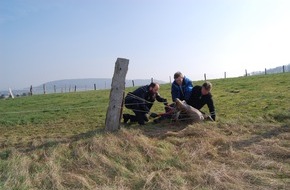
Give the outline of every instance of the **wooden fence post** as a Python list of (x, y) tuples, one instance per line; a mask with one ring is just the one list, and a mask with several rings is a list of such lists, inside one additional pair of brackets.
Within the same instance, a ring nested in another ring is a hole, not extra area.
[(45, 95), (46, 93), (46, 88), (45, 84), (43, 84), (43, 89)]
[(283, 64), (283, 73), (285, 73), (285, 66)]
[(129, 61), (128, 59), (120, 58), (118, 58), (115, 64), (115, 68), (114, 75), (112, 80), (110, 96), (110, 100), (109, 105), (106, 116), (105, 129), (107, 131), (114, 131), (120, 129), (120, 122), (122, 114), (123, 102), (124, 98), (125, 80), (128, 69)]
[(133, 79), (132, 82), (133, 88), (135, 86), (134, 81)]
[(245, 76), (247, 77), (248, 76), (247, 69), (245, 71)]
[(32, 97), (33, 93), (33, 88), (31, 84), (30, 89), (30, 94)]
[(206, 82), (206, 73), (204, 73), (204, 79)]
[(267, 73), (267, 69), (265, 67), (265, 76)]
[(94, 84), (94, 90), (96, 90), (96, 84)]
[(74, 90), (76, 93), (77, 86), (75, 84), (75, 88)]
[(12, 99), (14, 99), (14, 96), (12, 91), (10, 87), (9, 89), (9, 93)]

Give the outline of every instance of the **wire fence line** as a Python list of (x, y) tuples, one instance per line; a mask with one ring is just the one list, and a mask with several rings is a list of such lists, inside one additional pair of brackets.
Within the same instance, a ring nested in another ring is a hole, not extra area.
[[(17, 111), (5, 112), (0, 113), (0, 115), (24, 114), (31, 113), (42, 113), (51, 112), (66, 111), (73, 110), (92, 109), (97, 109), (102, 107), (96, 106), (92, 106), (74, 107), (62, 107), (46, 109), (32, 110)], [(171, 116), (170, 120), (171, 122), (176, 121), (190, 121), (193, 119), (186, 113), (182, 112), (178, 114), (178, 118), (180, 116), (182, 117), (177, 119), (173, 119), (175, 118), (177, 114), (176, 110), (174, 110), (174, 112), (170, 114), (168, 112), (163, 112), (158, 114), (158, 116), (160, 116), (164, 114), (169, 114), (168, 116)], [(144, 103), (131, 103), (129, 104), (123, 104), (123, 107), (119, 106), (118, 106), (115, 108), (121, 109), (126, 108), (124, 109), (130, 110), (134, 112), (136, 111), (139, 112), (143, 112), (149, 114), (149, 115), (154, 112), (149, 111), (149, 112), (143, 110), (137, 109), (129, 109), (124, 105), (139, 105)], [(144, 99), (139, 97), (140, 101), (141, 100), (147, 101)], [(107, 107), (106, 107), (105, 110), (109, 108)], [(152, 103), (151, 101), (150, 103)]]
[[(102, 108), (104, 107), (96, 106), (92, 106), (74, 107), (65, 107), (49, 108), (34, 110), (30, 110), (16, 111), (4, 112), (0, 112), (0, 115), (18, 114), (33, 113), (41, 113), (57, 111), (77, 110), (86, 109), (95, 109)], [(154, 104), (152, 103), (154, 102), (150, 102), (142, 98), (130, 93), (128, 93), (128, 97), (129, 96), (138, 100), (143, 101), (146, 103)], [(138, 102), (140, 103), (136, 102), (138, 103), (130, 103), (126, 104), (124, 103), (123, 105), (124, 109), (126, 105), (140, 105), (145, 103)], [(131, 110), (134, 111), (139, 111), (143, 112), (143, 110)], [(103, 109), (107, 110), (108, 106)], [(123, 107), (121, 107), (116, 107), (120, 109)]]
[[(55, 108), (51, 108), (35, 110), (30, 110), (16, 111), (4, 112), (0, 112), (0, 115), (16, 114), (31, 113), (39, 113), (55, 111), (72, 110), (85, 109), (102, 108), (98, 106), (84, 106), (82, 107), (69, 107), (59, 108), (61, 107)], [(146, 100), (131, 93), (126, 94), (130, 97), (140, 101), (144, 101), (144, 103), (148, 103), (153, 104), (153, 102), (150, 102)], [(124, 101), (123, 107), (125, 107), (125, 105), (137, 105), (144, 104), (140, 102), (134, 103), (124, 104), (126, 103)], [(136, 111), (144, 111), (142, 110), (133, 110)], [(127, 93), (125, 92), (127, 91), (123, 90), (124, 93)], [(117, 107), (120, 109), (121, 109), (121, 107)], [(105, 108), (106, 109), (109, 107)]]
[(59, 111), (76, 110), (86, 109), (101, 108), (98, 106), (85, 106), (83, 107), (71, 107), (57, 108), (53, 108), (49, 109), (51, 108), (46, 109), (32, 110), (17, 111), (5, 112), (1, 112), (0, 115), (18, 114), (29, 113), (42, 113), (55, 111)]

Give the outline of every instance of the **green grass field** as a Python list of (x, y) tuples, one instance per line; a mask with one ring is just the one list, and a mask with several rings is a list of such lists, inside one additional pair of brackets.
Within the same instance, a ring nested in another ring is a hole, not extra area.
[[(0, 189), (290, 189), (290, 73), (210, 80), (214, 86), (212, 91), (217, 114), (217, 121), (194, 124), (166, 121), (156, 124), (151, 121), (143, 127), (135, 124), (122, 126), (120, 131), (113, 133), (104, 132), (105, 120), (110, 90), (56, 94), (38, 95), (13, 99), (0, 100)], [(161, 85), (160, 94), (171, 101), (170, 84)], [(156, 102), (151, 110), (158, 113), (163, 112), (163, 104)], [(201, 85), (203, 81), (195, 81), (194, 85)], [(132, 91), (136, 88), (126, 88), (126, 92)], [(131, 110), (124, 109), (124, 113), (131, 113)], [(207, 106), (202, 110), (208, 112)]]

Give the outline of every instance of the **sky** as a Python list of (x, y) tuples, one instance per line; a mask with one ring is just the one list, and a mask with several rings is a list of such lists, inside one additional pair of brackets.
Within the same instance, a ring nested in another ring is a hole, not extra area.
[(27, 88), (31, 85), (37, 86), (50, 81), (65, 79), (94, 78), (112, 78), (117, 57), (129, 59), (129, 68), (126, 79), (148, 79), (152, 78), (169, 82), (169, 76), (173, 77), (175, 72), (179, 71), (192, 80), (202, 80), (205, 72), (208, 79), (222, 78), (225, 71), (228, 77), (244, 76), (246, 70), (252, 72), (289, 64), (290, 60), (290, 0), (285, 0), (78, 0), (0, 0), (0, 90)]

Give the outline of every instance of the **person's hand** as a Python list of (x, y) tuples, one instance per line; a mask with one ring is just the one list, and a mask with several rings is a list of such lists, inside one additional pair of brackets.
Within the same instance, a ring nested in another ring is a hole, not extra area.
[(154, 113), (152, 113), (151, 112), (150, 117), (154, 118), (158, 117), (158, 114)]
[(168, 104), (167, 99), (164, 99), (163, 102), (163, 103), (166, 107)]

